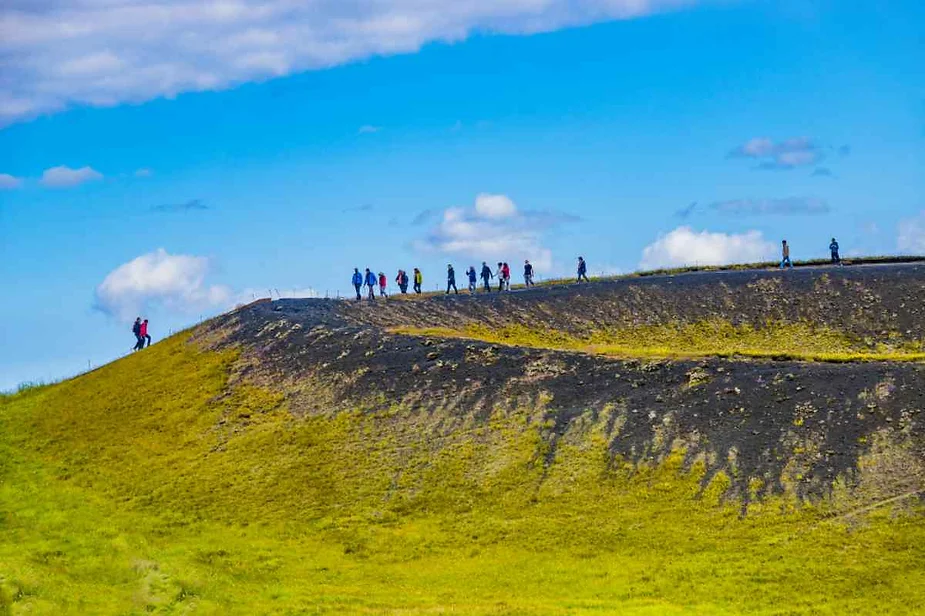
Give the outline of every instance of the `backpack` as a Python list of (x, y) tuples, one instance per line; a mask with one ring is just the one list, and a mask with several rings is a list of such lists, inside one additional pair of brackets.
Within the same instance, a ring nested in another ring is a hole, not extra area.
[(140, 331), (141, 327), (140, 323), (136, 321), (133, 325), (132, 329), (132, 333), (136, 335), (136, 336), (140, 334)]

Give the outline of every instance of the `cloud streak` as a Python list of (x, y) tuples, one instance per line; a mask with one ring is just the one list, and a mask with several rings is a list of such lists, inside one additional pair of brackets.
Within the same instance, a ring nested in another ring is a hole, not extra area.
[(163, 213), (179, 213), (183, 212), (209, 210), (209, 207), (199, 199), (194, 199), (182, 203), (166, 204), (160, 204), (151, 207), (152, 211)]
[(5, 189), (13, 189), (21, 187), (23, 182), (22, 179), (9, 174), (4, 173), (0, 173), (0, 190)]
[(807, 137), (798, 137), (785, 140), (781, 142), (775, 142), (766, 137), (757, 137), (750, 140), (732, 149), (728, 154), (727, 158), (745, 158), (759, 161), (756, 168), (763, 170), (791, 170), (799, 167), (816, 164), (824, 158), (824, 153), (821, 147)]
[(617, 19), (631, 19), (695, 4), (698, 0), (476, 0), (449, 3), (432, 0), (320, 0), (300, 3), (287, 0), (246, 0), (203, 2), (188, 0), (162, 0), (158, 2), (72, 0), (10, 1), (0, 7), (0, 66), (4, 67), (0, 101), (0, 126), (77, 105), (108, 106), (174, 96), (182, 92), (216, 90), (304, 71), (330, 67), (373, 56), (411, 53), (432, 42), (457, 42), (474, 33), (529, 34)]
[(707, 210), (725, 215), (742, 216), (783, 216), (820, 215), (830, 212), (830, 207), (825, 200), (808, 197), (789, 197), (774, 199), (738, 199), (713, 202), (702, 206), (694, 202), (676, 212), (676, 217), (686, 220), (698, 210)]

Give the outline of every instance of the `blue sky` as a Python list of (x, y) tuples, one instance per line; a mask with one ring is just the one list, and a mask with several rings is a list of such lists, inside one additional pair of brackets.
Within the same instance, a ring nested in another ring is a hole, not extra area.
[[(28, 380), (58, 378), (123, 355), (133, 343), (126, 318), (148, 315), (155, 338), (271, 289), (290, 294), (347, 292), (353, 266), (386, 271), (422, 267), (427, 289), (441, 282), (447, 261), (461, 270), (482, 260), (535, 261), (540, 277), (569, 273), (581, 253), (594, 273), (691, 262), (745, 261), (775, 255), (780, 238), (789, 238), (796, 258), (825, 256), (830, 236), (838, 236), (844, 254), (925, 253), (925, 6), (909, 0), (878, 8), (859, 2), (593, 2), (475, 2), (463, 11), (448, 3), (360, 0), (349, 5), (318, 3), (310, 14), (277, 12), (273, 2), (218, 4), (204, 14), (179, 1), (158, 5), (165, 32), (131, 37), (152, 19), (129, 5), (100, 18), (93, 2), (17, 3), (0, 10), (0, 86), (0, 271), (7, 298), (0, 306), (0, 390)], [(87, 36), (53, 37), (65, 24), (78, 33), (85, 19)]]

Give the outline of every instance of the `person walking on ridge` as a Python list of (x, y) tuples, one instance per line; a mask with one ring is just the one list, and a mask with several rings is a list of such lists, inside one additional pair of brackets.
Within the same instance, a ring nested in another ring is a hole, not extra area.
[(525, 286), (528, 287), (534, 286), (533, 277), (533, 267), (529, 260), (525, 260), (524, 269), (524, 274), (523, 272)]
[(396, 278), (396, 281), (402, 294), (406, 294), (408, 287), (408, 277), (405, 271), (400, 269)]
[(380, 292), (380, 296), (388, 298), (387, 289), (387, 278), (383, 271), (378, 274), (378, 280)]
[(135, 336), (136, 340), (135, 346), (133, 347), (133, 351), (140, 350), (143, 340), (141, 336), (141, 318), (137, 317), (132, 327), (132, 331)]
[(793, 266), (790, 255), (790, 248), (787, 240), (782, 240), (782, 258), (780, 267), (783, 270), (786, 266), (793, 270)]
[(577, 272), (578, 278), (577, 282), (580, 284), (583, 278), (585, 282), (590, 282), (590, 281), (587, 275), (587, 266), (585, 260), (580, 255), (578, 258), (578, 263)]
[(496, 275), (499, 281), (498, 292), (504, 291), (504, 284), (503, 265), (502, 261), (497, 263)]
[(502, 263), (502, 268), (504, 283), (504, 288), (508, 291), (510, 291), (510, 268), (507, 262)]
[(493, 276), (491, 269), (487, 266), (487, 262), (483, 261), (481, 272), (481, 277), (483, 281), (484, 289), (485, 292), (491, 292), (490, 280)]
[(422, 274), (419, 268), (414, 268), (414, 274), (413, 287), (416, 294), (422, 294), (422, 287), (423, 279)]
[(477, 282), (477, 274), (474, 266), (470, 266), (466, 272), (468, 279), (468, 286), (470, 294), (474, 294), (476, 292)]
[[(141, 348), (145, 348), (145, 346), (150, 346), (151, 342), (151, 337), (148, 333), (148, 319), (144, 319), (140, 326), (140, 330), (139, 343), (141, 344)], [(147, 344), (144, 344), (146, 340)]]
[(368, 268), (366, 268), (365, 273), (365, 284), (368, 289), (368, 299), (373, 300), (375, 299), (375, 292), (374, 290), (377, 285), (377, 278), (375, 274)]
[(452, 264), (448, 264), (447, 273), (447, 288), (445, 294), (449, 294), (450, 288), (452, 287), (455, 293), (458, 294), (458, 290), (456, 284), (455, 275), (455, 271)]
[(356, 298), (358, 301), (361, 300), (361, 289), (363, 285), (364, 280), (363, 275), (359, 272), (358, 268), (355, 268), (354, 273), (352, 277), (352, 283), (356, 291)]
[(829, 247), (831, 255), (831, 260), (832, 264), (837, 265), (842, 265), (839, 253), (839, 244), (833, 236)]

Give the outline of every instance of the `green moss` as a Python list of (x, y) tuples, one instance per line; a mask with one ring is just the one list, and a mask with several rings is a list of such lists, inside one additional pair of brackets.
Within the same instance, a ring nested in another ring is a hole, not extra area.
[[(425, 413), (402, 407), (293, 418), (280, 395), (229, 379), (236, 356), (198, 351), (178, 336), (73, 381), (0, 399), (0, 614), (86, 614), (195, 613), (199, 614), (344, 613), (574, 614), (907, 613), (925, 606), (925, 572), (922, 567), (925, 526), (916, 510), (880, 508), (843, 522), (826, 511), (777, 497), (757, 504), (746, 518), (727, 497), (728, 476), (706, 477), (703, 463), (684, 470), (682, 451), (642, 467), (611, 459), (601, 425), (612, 418), (618, 427), (620, 409), (606, 408), (597, 421), (578, 419), (554, 449), (541, 398), (530, 406), (497, 405), (486, 422), (464, 424), (450, 408)], [(882, 453), (861, 469), (894, 464)]]
[(628, 327), (606, 327), (580, 335), (555, 330), (515, 325), (500, 327), (471, 324), (460, 329), (442, 328), (394, 328), (394, 332), (411, 335), (466, 338), (507, 345), (568, 350), (626, 358), (684, 358), (709, 356), (787, 359), (830, 362), (881, 361), (924, 361), (925, 355), (922, 346), (906, 343), (871, 345), (855, 340), (834, 330), (805, 323), (769, 323), (759, 329), (746, 324), (734, 325), (720, 318), (696, 322)]

